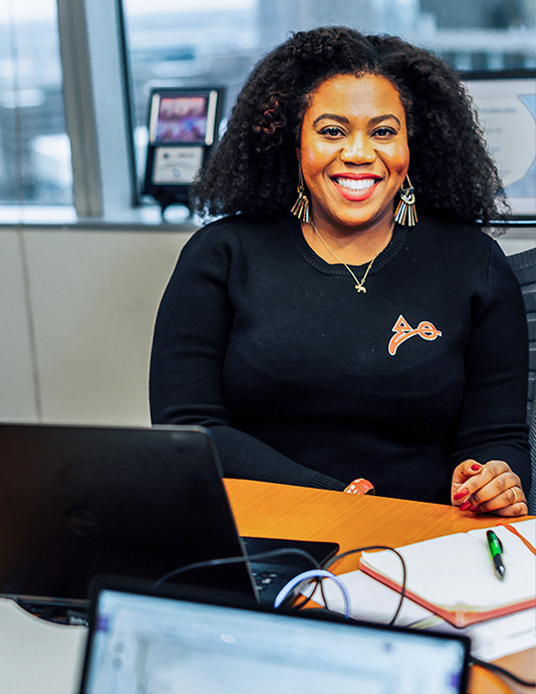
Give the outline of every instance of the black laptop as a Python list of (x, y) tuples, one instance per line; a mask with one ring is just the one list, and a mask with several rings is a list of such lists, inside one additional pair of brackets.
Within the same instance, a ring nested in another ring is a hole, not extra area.
[(133, 692), (183, 694), (273, 694), (278, 691), (298, 694), (351, 694), (391, 693), (420, 694), (459, 694), (466, 692), (470, 641), (468, 636), (436, 633), (362, 622), (349, 622), (326, 615), (321, 619), (310, 618), (310, 609), (293, 616), (245, 604), (241, 596), (182, 586), (159, 595), (147, 587), (105, 579), (94, 586), (90, 624), (80, 688), (81, 694), (129, 693)]
[[(320, 563), (339, 550), (336, 543), (313, 543), (279, 539), (239, 538), (223, 483), (217, 455), (209, 430), (198, 427), (127, 428), (49, 425), (1, 424), (0, 429), (0, 594), (15, 598), (26, 606), (87, 607), (90, 584), (96, 574), (109, 574), (157, 581), (185, 565), (221, 558), (242, 557), (285, 546), (306, 549)], [(170, 577), (169, 581), (238, 591), (256, 602), (272, 603), (281, 588), (294, 576), (313, 567), (305, 558), (284, 556), (283, 561), (272, 559), (257, 563), (244, 562), (189, 571)]]

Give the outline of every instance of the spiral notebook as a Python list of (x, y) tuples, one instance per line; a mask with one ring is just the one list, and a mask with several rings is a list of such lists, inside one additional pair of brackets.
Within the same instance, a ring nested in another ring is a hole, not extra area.
[[(452, 534), (397, 548), (404, 558), (407, 568), (406, 596), (456, 626), (461, 627), (536, 606), (536, 565), (534, 555), (523, 542), (504, 527), (495, 525), (488, 528), (475, 529), (465, 533)], [(400, 591), (402, 578), (400, 561), (391, 551), (363, 552), (360, 567), (362, 571), (395, 590)], [(503, 545), (503, 563), (507, 569), (503, 581), (496, 576), (487, 543), (486, 532), (490, 528), (497, 534)], [(515, 523), (516, 529), (534, 546), (536, 531), (536, 518)]]

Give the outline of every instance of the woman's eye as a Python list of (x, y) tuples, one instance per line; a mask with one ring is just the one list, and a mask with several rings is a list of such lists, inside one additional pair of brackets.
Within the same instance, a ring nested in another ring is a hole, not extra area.
[(320, 132), (321, 134), (330, 137), (336, 137), (342, 134), (342, 132), (340, 128), (335, 126), (329, 126), (325, 128), (323, 128)]
[(393, 135), (397, 133), (391, 128), (386, 127), (382, 127), (382, 128), (377, 129), (374, 134), (380, 137), (388, 137)]

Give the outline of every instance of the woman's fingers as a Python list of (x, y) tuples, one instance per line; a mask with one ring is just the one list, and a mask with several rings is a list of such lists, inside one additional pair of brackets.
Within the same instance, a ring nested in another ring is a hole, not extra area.
[[(473, 501), (473, 506), (492, 498), (515, 483), (519, 484), (519, 478), (513, 474), (509, 466), (503, 461), (490, 461), (484, 465), (470, 459), (459, 464), (454, 471), (452, 481), (452, 500), (455, 505), (464, 505), (469, 500)], [(501, 476), (512, 474), (511, 485), (507, 485), (509, 481)]]
[[(471, 484), (467, 484), (472, 488), (470, 492), (473, 505), (481, 505), (492, 500), (513, 487), (521, 488), (519, 477), (513, 473), (508, 465), (502, 461), (489, 461), (483, 468), (480, 474), (471, 479)], [(509, 503), (514, 503), (514, 492), (510, 492)], [(503, 501), (509, 495), (503, 495)]]
[(478, 488), (473, 485), (466, 485), (467, 481), (478, 474), (485, 467), (473, 459), (468, 459), (459, 464), (453, 472), (451, 490), (451, 502), (455, 505), (461, 505), (464, 499), (471, 494), (471, 487)]
[(488, 501), (485, 501), (475, 506), (471, 506), (470, 510), (475, 513), (491, 512), (505, 516), (518, 516), (528, 514), (528, 509), (525, 496), (521, 487), (514, 486), (507, 489)]
[(475, 513), (486, 512), (492, 512), (502, 516), (516, 516), (525, 515), (528, 511), (526, 500), (519, 478), (505, 461), (492, 460), (482, 466), (472, 460), (467, 460), (460, 464), (453, 473), (452, 486), (452, 503), (459, 506), (462, 511), (469, 510)]
[(505, 517), (510, 517), (523, 516), (528, 514), (528, 505), (524, 502), (523, 503), (519, 503), (495, 510), (493, 514)]

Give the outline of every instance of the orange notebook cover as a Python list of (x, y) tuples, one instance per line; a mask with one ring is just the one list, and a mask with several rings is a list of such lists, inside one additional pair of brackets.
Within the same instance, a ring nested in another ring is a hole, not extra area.
[[(495, 532), (503, 544), (503, 560), (506, 570), (504, 579), (499, 579), (496, 575), (487, 543), (486, 528), (441, 537), (397, 548), (404, 558), (407, 570), (406, 591), (407, 597), (446, 620), (458, 628), (536, 606), (536, 562), (534, 556), (521, 540), (503, 527), (490, 527)], [(383, 551), (379, 552), (363, 552), (360, 570), (400, 593), (402, 573), (400, 561), (393, 552)], [(516, 527), (532, 545), (536, 527), (536, 519), (516, 523)]]

